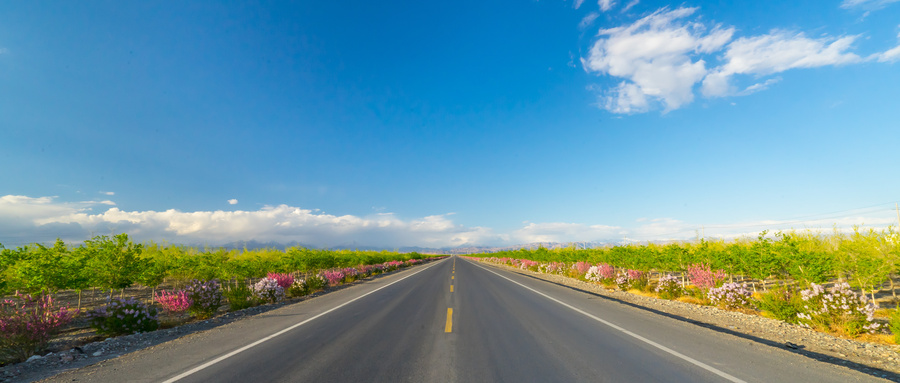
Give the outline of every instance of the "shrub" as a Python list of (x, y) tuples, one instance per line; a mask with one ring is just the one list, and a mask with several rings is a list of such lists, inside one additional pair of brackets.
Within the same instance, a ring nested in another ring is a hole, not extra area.
[(596, 266), (591, 266), (588, 270), (584, 275), (584, 278), (589, 281), (597, 282), (601, 282), (602, 279), (599, 272), (599, 268)]
[(165, 291), (161, 291), (154, 296), (155, 302), (161, 306), (166, 313), (178, 313), (183, 312), (189, 309), (193, 302), (187, 294), (186, 292), (182, 291), (168, 293)]
[(798, 294), (792, 289), (788, 287), (782, 287), (774, 289), (767, 293), (761, 295), (758, 304), (759, 308), (764, 311), (771, 314), (774, 318), (791, 323), (797, 323), (798, 319), (797, 314), (801, 312), (803, 302)]
[(344, 279), (344, 275), (341, 271), (335, 270), (327, 270), (323, 272), (322, 271), (321, 276), (328, 281), (329, 286), (335, 286), (341, 283)]
[(358, 270), (355, 268), (344, 268), (340, 271), (344, 274), (344, 281), (348, 283), (356, 280), (358, 275)]
[(627, 275), (623, 274), (618, 276), (615, 280), (615, 284), (622, 290), (627, 290), (629, 285), (629, 281)]
[(626, 275), (628, 279), (629, 283), (629, 287), (633, 289), (643, 290), (647, 288), (649, 283), (647, 273), (639, 270), (634, 270), (630, 269), (626, 271)]
[(873, 302), (869, 302), (865, 294), (857, 295), (846, 282), (842, 282), (829, 289), (827, 293), (823, 286), (812, 283), (810, 288), (801, 291), (801, 298), (803, 302), (801, 312), (797, 314), (798, 322), (804, 327), (842, 332), (850, 336), (855, 336), (865, 332), (874, 333), (880, 329), (881, 325), (873, 320), (876, 307)]
[(48, 295), (43, 295), (36, 298), (29, 295), (17, 295), (12, 299), (7, 299), (0, 301), (0, 356), (2, 360), (17, 361), (23, 361), (41, 351), (46, 347), (51, 337), (57, 333), (60, 327), (71, 321), (77, 310), (70, 310), (66, 307), (54, 308), (52, 298)]
[(679, 277), (669, 274), (660, 278), (655, 290), (662, 299), (675, 299), (683, 295), (684, 291), (681, 285)]
[(725, 283), (722, 287), (708, 289), (708, 298), (712, 304), (726, 309), (753, 308), (751, 297), (753, 293), (747, 289), (745, 284), (729, 283)]
[(518, 267), (523, 270), (526, 270), (537, 271), (539, 266), (539, 263), (535, 261), (527, 260), (521, 260)]
[(549, 262), (551, 263), (546, 263), (539, 266), (539, 271), (543, 273), (552, 274), (559, 274), (566, 269), (565, 268), (564, 264), (556, 262)]
[(123, 299), (114, 298), (106, 305), (99, 308), (88, 313), (88, 319), (91, 326), (95, 329), (98, 334), (111, 336), (124, 335), (140, 332), (147, 332), (154, 331), (159, 328), (159, 323), (157, 319), (157, 310), (131, 297)]
[(362, 278), (366, 277), (373, 274), (372, 273), (374, 268), (372, 265), (359, 265), (356, 267), (358, 274)]
[(398, 269), (405, 264), (402, 263), (404, 262), (396, 261), (389, 261), (382, 264), (385, 266), (385, 271), (390, 271)]
[(202, 281), (204, 280), (192, 280), (190, 284), (184, 289), (185, 293), (189, 296), (192, 301), (189, 311), (199, 319), (204, 319), (212, 317), (223, 304), (223, 298), (221, 286), (216, 280)]
[(286, 293), (292, 297), (297, 297), (307, 295), (309, 291), (305, 280), (301, 279), (296, 279), (292, 285), (288, 289)]
[(709, 265), (704, 263), (698, 263), (688, 267), (688, 276), (691, 284), (703, 290), (708, 290), (718, 286), (725, 278), (725, 272), (722, 270), (717, 270), (713, 271)]
[(265, 302), (274, 303), (283, 300), (285, 297), (285, 291), (283, 287), (279, 285), (277, 280), (269, 278), (263, 278), (251, 287), (253, 296), (260, 301)]
[(324, 289), (327, 285), (327, 279), (320, 275), (314, 275), (305, 280), (306, 283), (307, 293), (311, 293), (320, 290)]
[(616, 275), (614, 267), (606, 263), (602, 263), (595, 266), (590, 267), (588, 271), (585, 275), (585, 279), (596, 282), (602, 282), (608, 284), (616, 279)]
[(890, 317), (889, 326), (890, 330), (893, 335), (893, 339), (896, 344), (900, 344), (900, 308), (897, 308), (892, 312)]
[(635, 289), (639, 289), (641, 290), (647, 287), (648, 283), (645, 272), (638, 270), (630, 270), (630, 269), (620, 273), (620, 274), (615, 280), (616, 285), (622, 290)]
[(282, 289), (286, 290), (293, 284), (294, 280), (293, 275), (286, 273), (268, 273), (267, 278), (275, 280)]
[(580, 275), (585, 275), (592, 267), (591, 263), (580, 261), (574, 264), (573, 267), (577, 272)]
[(597, 266), (601, 279), (612, 281), (616, 276), (616, 272), (614, 267), (610, 264), (602, 263)]
[(240, 283), (233, 286), (228, 286), (223, 289), (223, 295), (229, 305), (230, 310), (234, 311), (256, 306), (259, 302), (254, 298), (252, 289), (248, 284)]

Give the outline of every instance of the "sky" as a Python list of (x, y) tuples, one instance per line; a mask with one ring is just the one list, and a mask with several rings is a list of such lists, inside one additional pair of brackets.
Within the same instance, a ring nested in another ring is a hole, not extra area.
[(855, 224), (878, 229), (899, 225), (895, 205), (900, 199), (900, 0), (833, 0), (740, 2), (623, 0), (406, 2), (387, 1), (319, 1), (212, 4), (205, 2), (5, 2), (0, 5), (0, 243), (7, 247), (127, 232), (136, 240), (214, 245), (243, 240), (299, 242), (313, 246), (501, 246), (538, 242), (680, 240), (753, 236), (764, 230), (847, 230)]

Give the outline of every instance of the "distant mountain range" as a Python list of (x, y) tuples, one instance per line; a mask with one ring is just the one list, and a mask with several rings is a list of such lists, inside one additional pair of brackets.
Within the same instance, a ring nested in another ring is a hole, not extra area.
[[(590, 242), (571, 242), (567, 243), (553, 242), (541, 242), (504, 246), (467, 246), (434, 248), (414, 246), (398, 247), (387, 247), (346, 245), (327, 247), (328, 249), (337, 250), (349, 249), (354, 250), (379, 251), (383, 250), (396, 251), (403, 253), (416, 252), (422, 254), (446, 254), (459, 255), (481, 253), (490, 253), (523, 249), (535, 249), (542, 247), (549, 249), (572, 247), (580, 249), (612, 246), (625, 244), (621, 242), (603, 242), (594, 241)], [(229, 250), (234, 249), (242, 250), (271, 249), (284, 250), (291, 247), (312, 248), (319, 248), (321, 247), (295, 242), (282, 243), (276, 242), (263, 242), (251, 240), (249, 241), (236, 241), (213, 247), (222, 248)]]

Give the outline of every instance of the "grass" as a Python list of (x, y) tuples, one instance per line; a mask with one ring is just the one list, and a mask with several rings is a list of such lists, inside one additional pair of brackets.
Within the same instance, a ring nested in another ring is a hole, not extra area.
[(678, 298), (675, 300), (681, 302), (694, 304), (699, 305), (705, 305), (708, 303), (704, 300), (700, 299), (696, 297), (686, 295)]

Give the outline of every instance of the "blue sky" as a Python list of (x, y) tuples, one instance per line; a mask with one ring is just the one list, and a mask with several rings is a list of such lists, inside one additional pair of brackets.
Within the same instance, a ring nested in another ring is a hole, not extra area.
[(315, 245), (437, 246), (498, 245), (544, 241), (646, 240), (689, 239), (697, 235), (732, 237), (771, 229), (898, 225), (894, 205), (900, 198), (900, 179), (896, 175), (900, 139), (900, 1), (885, 0), (723, 2), (593, 1), (501, 2), (313, 2), (230, 5), (100, 2), (21, 2), (0, 4), (0, 242), (8, 247), (54, 239), (81, 240), (91, 235), (127, 231), (138, 239), (217, 244), (237, 240), (298, 241)]

